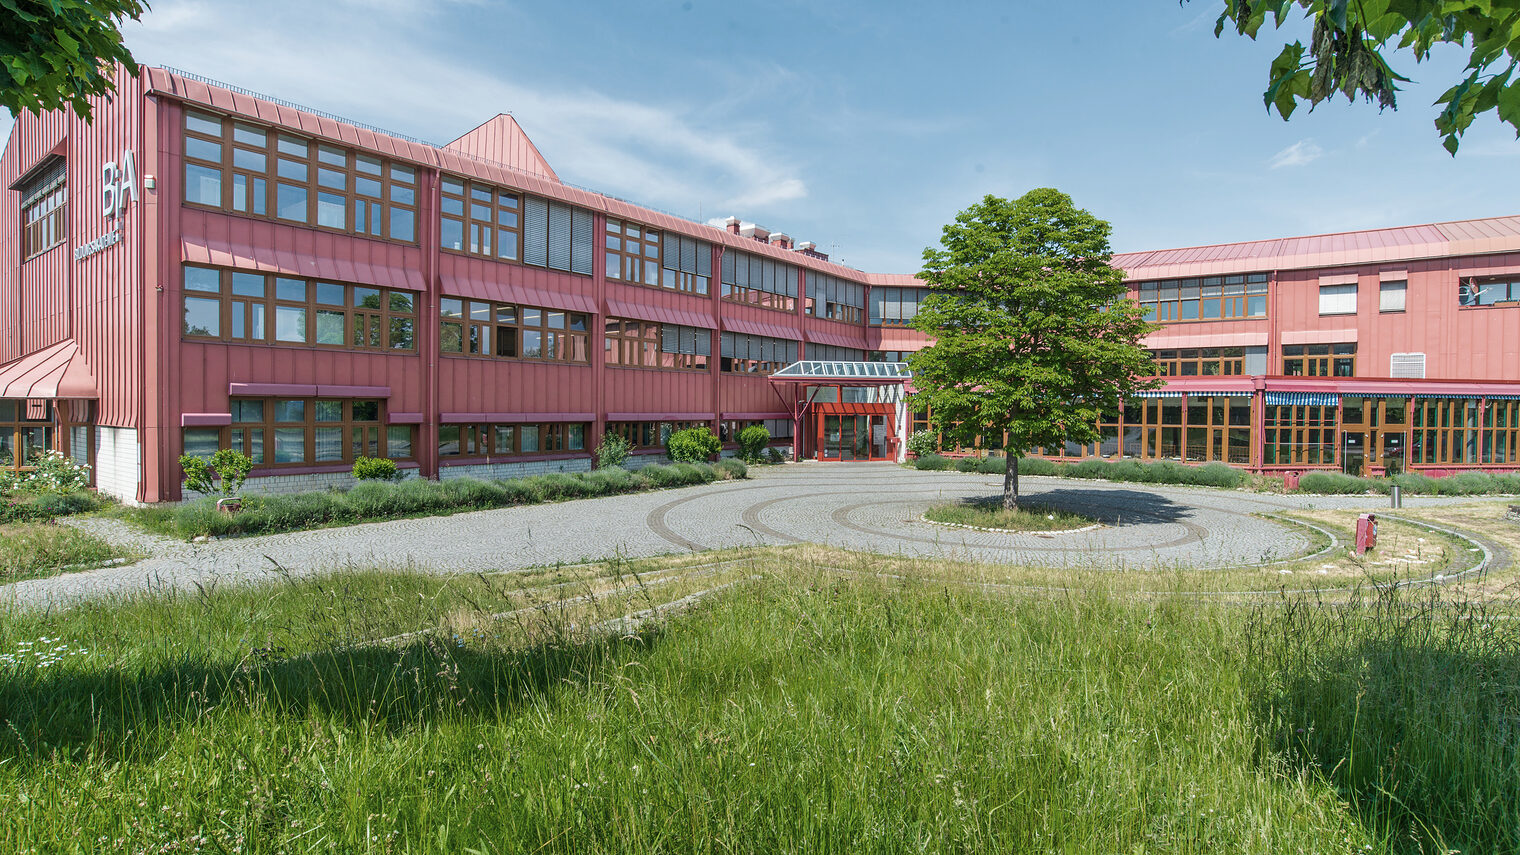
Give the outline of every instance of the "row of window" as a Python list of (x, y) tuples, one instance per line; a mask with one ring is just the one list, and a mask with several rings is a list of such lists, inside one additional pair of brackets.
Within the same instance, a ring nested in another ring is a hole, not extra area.
[(445, 298), (440, 301), (440, 348), (443, 353), (464, 354), (502, 358), (580, 363), (588, 363), (589, 357), (587, 346), (588, 320), (587, 314), (485, 301)]
[(1268, 276), (1264, 273), (1193, 279), (1140, 282), (1136, 288), (1137, 299), (1148, 320), (1160, 322), (1266, 317)]
[(720, 371), (729, 373), (770, 374), (796, 361), (797, 341), (725, 331), (720, 334)]
[(627, 283), (658, 287), (704, 296), (709, 293), (711, 273), (711, 245), (703, 241), (669, 232), (662, 233), (630, 221), (622, 221), (609, 218), (606, 223), (604, 244), (606, 278)]
[(1232, 376), (1245, 374), (1245, 348), (1212, 348), (1208, 349), (1170, 349), (1153, 351), (1152, 355), (1155, 363), (1157, 376)]
[(183, 269), (182, 333), (187, 337), (251, 343), (294, 344), (380, 350), (415, 351), (416, 297), (410, 292), (186, 265)]
[(795, 311), (798, 294), (798, 268), (772, 259), (735, 251), (724, 252), (722, 263), (722, 297), (727, 300), (788, 312)]
[(865, 318), (866, 288), (863, 284), (808, 270), (807, 275), (807, 290), (806, 311), (815, 317), (832, 319), (853, 324), (863, 324)]
[(811, 361), (864, 362), (866, 354), (864, 350), (846, 347), (813, 343), (807, 343), (804, 347), (804, 359)]
[(207, 458), (220, 448), (230, 448), (248, 455), (256, 465), (350, 464), (361, 456), (408, 460), (414, 458), (414, 426), (383, 424), (383, 402), (378, 400), (357, 400), (322, 398), (250, 398), (231, 400), (231, 426), (184, 429), (184, 454)]
[(1340, 343), (1335, 344), (1285, 345), (1281, 347), (1283, 358), (1283, 376), (1335, 377), (1355, 377), (1356, 343)]
[(635, 320), (609, 318), (604, 321), (605, 330), (604, 363), (611, 366), (704, 371), (708, 368), (711, 355), (711, 331), (700, 328)]
[(187, 203), (348, 233), (412, 243), (417, 240), (418, 180), (415, 167), (291, 134), (199, 112), (186, 111), (183, 137), (185, 197)]
[(873, 326), (910, 326), (916, 317), (920, 305), (928, 293), (927, 289), (895, 287), (873, 287), (870, 291), (870, 310), (869, 323)]
[(438, 453), (440, 457), (515, 456), (584, 451), (587, 425), (583, 423), (514, 423), (510, 424), (447, 424), (439, 426)]

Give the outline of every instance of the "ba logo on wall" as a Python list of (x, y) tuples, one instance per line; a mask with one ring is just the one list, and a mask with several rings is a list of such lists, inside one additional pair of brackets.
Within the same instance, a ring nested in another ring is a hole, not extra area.
[(102, 214), (108, 221), (110, 231), (77, 247), (74, 252), (74, 260), (78, 261), (93, 255), (120, 242), (122, 235), (123, 216), (129, 201), (138, 201), (137, 176), (133, 151), (127, 148), (122, 155), (120, 165), (111, 160), (102, 165)]

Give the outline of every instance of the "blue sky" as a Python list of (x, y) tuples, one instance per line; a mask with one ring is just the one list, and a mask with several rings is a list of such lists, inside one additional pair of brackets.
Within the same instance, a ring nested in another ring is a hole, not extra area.
[(736, 216), (817, 244), (839, 261), (875, 272), (912, 272), (944, 223), (985, 193), (1015, 196), (1037, 186), (1055, 186), (1113, 225), (1116, 252), (1520, 213), (1520, 141), (1491, 118), (1476, 123), (1455, 160), (1440, 149), (1430, 105), (1461, 68), (1454, 52), (1417, 67), (1406, 57), (1399, 68), (1413, 78), (1395, 113), (1337, 100), (1285, 122), (1264, 110), (1260, 99), (1270, 58), (1302, 32), (1262, 32), (1259, 42), (1211, 33), (1220, 0), (1100, 0), (1094, 3), (1000, 2), (740, 3), (699, 0), (513, 2), (509, 0), (264, 0), (258, 3), (157, 0), (142, 24), (128, 24), (127, 42), (141, 62), (176, 67), (440, 143), (503, 111), (513, 113), (563, 179), (695, 220)]

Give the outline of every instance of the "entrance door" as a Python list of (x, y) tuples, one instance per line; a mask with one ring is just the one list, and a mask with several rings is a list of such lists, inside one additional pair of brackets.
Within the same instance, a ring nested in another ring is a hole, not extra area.
[(893, 441), (895, 426), (895, 416), (880, 414), (822, 414), (817, 417), (817, 458), (828, 461), (856, 461), (889, 460), (895, 452)]
[(1343, 449), (1342, 462), (1343, 472), (1350, 475), (1362, 476), (1366, 454), (1366, 434), (1363, 432), (1343, 431)]
[(888, 449), (890, 433), (890, 429), (887, 423), (887, 417), (883, 415), (874, 415), (870, 417), (870, 458), (879, 460), (888, 458), (890, 454)]

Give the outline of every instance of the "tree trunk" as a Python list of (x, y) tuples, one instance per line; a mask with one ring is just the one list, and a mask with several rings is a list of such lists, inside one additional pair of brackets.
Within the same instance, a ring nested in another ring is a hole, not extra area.
[(1005, 510), (1014, 511), (1018, 509), (1018, 463), (1019, 457), (1010, 451), (1005, 451), (1006, 465), (1003, 498), (1003, 506)]

